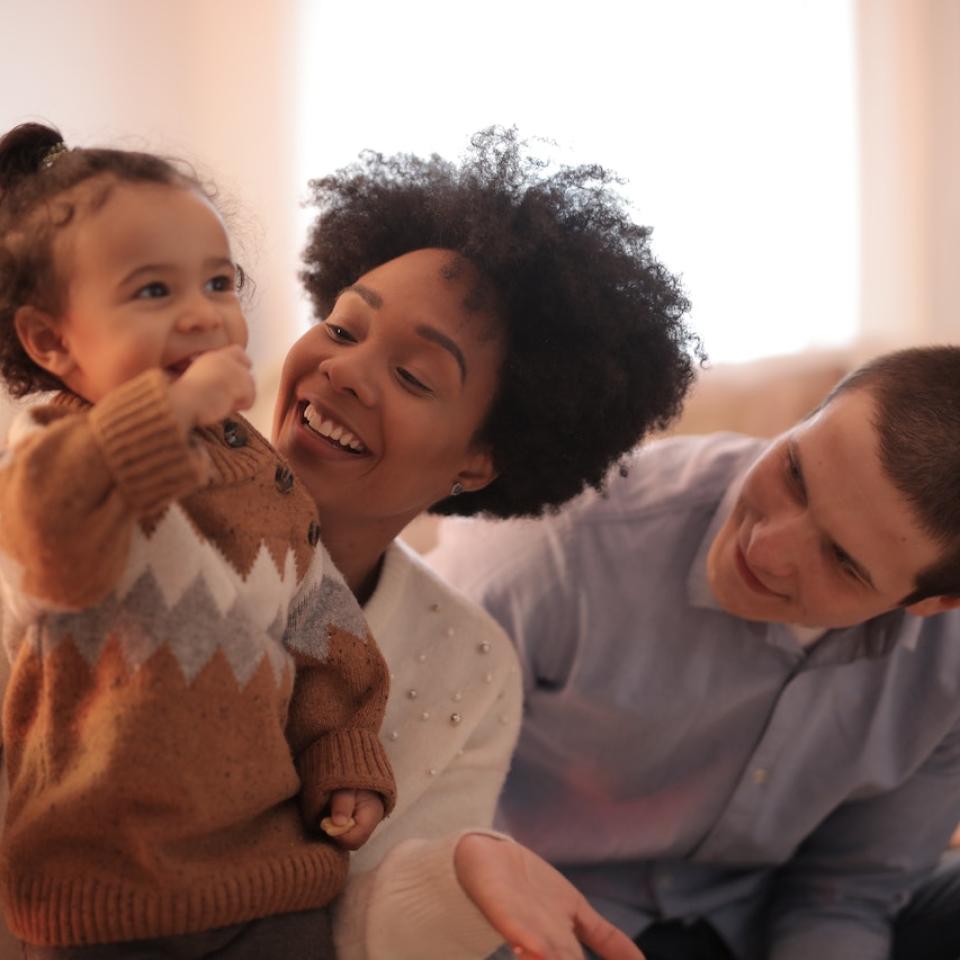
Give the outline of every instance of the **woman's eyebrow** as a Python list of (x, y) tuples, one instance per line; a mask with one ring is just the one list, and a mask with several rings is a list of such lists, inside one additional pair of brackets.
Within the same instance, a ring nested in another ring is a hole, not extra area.
[(354, 293), (361, 297), (368, 305), (374, 309), (379, 309), (383, 303), (382, 297), (375, 291), (358, 282), (342, 289), (337, 299), (345, 293)]
[[(460, 372), (461, 383), (465, 382), (467, 375), (467, 364), (462, 350), (454, 340), (438, 329), (427, 324), (420, 324), (414, 328), (416, 333), (422, 338), (439, 346), (448, 352), (457, 362)], [(383, 304), (383, 299), (377, 292), (360, 283), (356, 283), (343, 289), (340, 294), (353, 293), (357, 295), (373, 309), (380, 309)]]
[(454, 358), (459, 366), (461, 377), (461, 383), (465, 382), (467, 375), (467, 367), (464, 355), (458, 344), (452, 339), (441, 331), (426, 324), (420, 324), (415, 329), (416, 333), (423, 338), (436, 344), (450, 353)]

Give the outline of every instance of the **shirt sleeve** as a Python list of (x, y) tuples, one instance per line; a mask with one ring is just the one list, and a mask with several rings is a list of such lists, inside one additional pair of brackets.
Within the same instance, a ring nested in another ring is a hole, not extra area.
[(4, 575), (16, 592), (43, 607), (64, 610), (83, 609), (101, 601), (116, 584), (125, 564), (134, 523), (196, 489), (204, 478), (204, 465), (191, 449), (171, 413), (165, 375), (152, 369), (116, 389), (93, 408), (75, 412), (61, 406), (28, 409), (11, 433), (21, 435), (6, 453), (0, 471), (0, 549)]
[(548, 518), (537, 521), (483, 521), (454, 518), (442, 522), (438, 546), (427, 555), (427, 561), (446, 579), (483, 608), (498, 622), (515, 646), (522, 665), (525, 689), (528, 694), (534, 687), (559, 688), (565, 684), (577, 654), (586, 610), (584, 581), (578, 569), (576, 557), (562, 529)]
[(888, 960), (891, 950), (893, 921), (919, 884), (930, 875), (960, 818), (960, 732), (954, 730), (910, 779), (889, 793), (844, 804), (817, 828), (775, 878), (768, 912), (769, 960), (849, 960)]

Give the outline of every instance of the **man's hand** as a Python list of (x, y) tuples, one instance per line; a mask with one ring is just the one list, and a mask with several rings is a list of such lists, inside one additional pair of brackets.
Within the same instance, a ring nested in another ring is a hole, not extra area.
[(204, 353), (195, 359), (186, 370), (170, 387), (170, 400), (176, 419), (182, 424), (185, 434), (195, 427), (215, 424), (231, 414), (251, 407), (255, 398), (255, 386), (251, 371), (251, 361), (243, 349), (235, 344)]
[(325, 818), (321, 825), (334, 842), (348, 850), (356, 850), (365, 843), (384, 816), (384, 806), (380, 794), (366, 790), (343, 789), (332, 792), (329, 805), (329, 817)]
[(643, 960), (643, 955), (627, 936), (599, 915), (564, 877), (542, 859), (520, 844), (480, 834), (468, 834), (459, 841), (455, 853), (455, 870), (461, 886), (490, 923), (523, 960), (583, 960), (582, 943), (604, 960)]

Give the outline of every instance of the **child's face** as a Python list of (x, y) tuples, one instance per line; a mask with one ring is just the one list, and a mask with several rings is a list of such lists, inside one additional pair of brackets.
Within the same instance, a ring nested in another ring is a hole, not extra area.
[(61, 233), (56, 250), (58, 265), (67, 283), (64, 312), (56, 324), (72, 366), (61, 379), (75, 392), (94, 404), (111, 390), (147, 369), (159, 367), (178, 377), (200, 353), (233, 344), (247, 345), (247, 329), (236, 291), (236, 272), (224, 226), (214, 208), (196, 191), (176, 186), (122, 183), (114, 185), (104, 206), (95, 211), (80, 205), (75, 224)]

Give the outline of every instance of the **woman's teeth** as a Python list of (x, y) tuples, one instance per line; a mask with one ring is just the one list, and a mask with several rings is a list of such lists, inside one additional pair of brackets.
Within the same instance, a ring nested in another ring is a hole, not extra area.
[(355, 451), (361, 451), (365, 449), (362, 443), (348, 430), (341, 425), (330, 419), (324, 417), (308, 403), (303, 411), (303, 419), (313, 431), (345, 448)]

